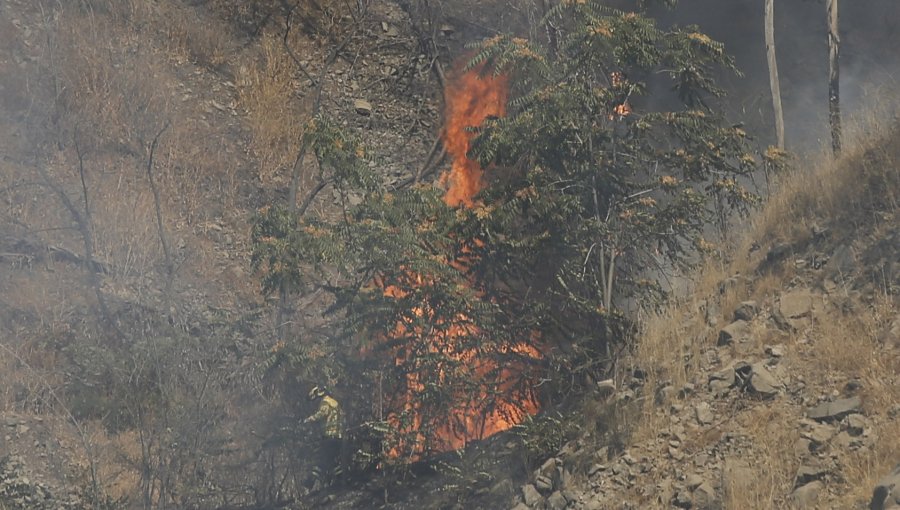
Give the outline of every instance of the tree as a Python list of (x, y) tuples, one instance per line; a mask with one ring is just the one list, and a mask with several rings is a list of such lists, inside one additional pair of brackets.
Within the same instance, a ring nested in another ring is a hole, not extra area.
[(768, 66), (769, 70), (770, 86), (772, 96), (775, 119), (777, 147), (782, 150), (785, 148), (784, 121), (779, 80), (775, 45), (774, 26), (774, 0), (765, 0), (765, 34)]
[[(660, 290), (654, 279), (671, 265), (682, 264), (709, 246), (701, 235), (702, 228), (731, 208), (744, 208), (757, 198), (740, 185), (737, 177), (754, 171), (757, 161), (749, 151), (746, 134), (740, 127), (726, 125), (710, 106), (710, 99), (721, 94), (711, 77), (714, 67), (735, 68), (721, 45), (692, 27), (664, 31), (642, 15), (613, 10), (595, 1), (561, 3), (550, 15), (569, 28), (558, 59), (545, 58), (543, 49), (519, 38), (501, 37), (486, 41), (472, 63), (489, 62), (497, 73), (510, 73), (519, 89), (511, 116), (486, 123), (473, 150), (483, 164), (505, 169), (505, 177), (490, 185), (483, 196), (484, 207), (492, 212), (472, 220), (485, 236), (478, 270), (504, 281), (516, 276), (497, 273), (507, 267), (516, 268), (518, 279), (544, 283), (528, 287), (529, 301), (554, 304), (539, 322), (556, 327), (558, 335), (579, 344), (607, 346), (615, 340), (609, 321), (619, 317), (615, 310), (630, 297), (646, 298)], [(648, 81), (658, 72), (668, 76), (675, 97), (665, 97), (660, 84)], [(651, 102), (646, 96), (651, 86), (657, 89)], [(654, 111), (650, 105), (668, 105)]]
[(842, 135), (840, 101), (840, 46), (838, 6), (838, 0), (827, 0), (826, 9), (828, 28), (829, 68), (829, 115), (832, 137), (832, 147), (835, 155), (839, 155), (842, 149)]
[[(370, 387), (382, 388), (375, 401), (384, 396), (390, 457), (409, 458), (481, 437), (471, 435), (472, 421), (486, 428), (491, 420), (511, 423), (536, 410), (539, 388), (545, 399), (564, 386), (601, 374), (608, 366), (615, 346), (625, 345), (631, 327), (621, 307), (630, 299), (645, 300), (662, 294), (657, 278), (674, 266), (685, 265), (711, 245), (700, 235), (710, 221), (724, 221), (729, 210), (744, 210), (757, 199), (737, 180), (758, 168), (746, 134), (739, 126), (725, 124), (712, 105), (721, 93), (711, 77), (717, 68), (735, 69), (722, 46), (693, 27), (662, 30), (642, 14), (613, 10), (594, 0), (566, 2), (549, 11), (544, 23), (553, 23), (560, 35), (556, 52), (513, 36), (498, 36), (483, 42), (469, 64), (469, 70), (508, 75), (514, 86), (509, 117), (491, 118), (474, 130), (475, 140), (470, 155), (488, 169), (482, 192), (466, 207), (447, 205), (437, 190), (423, 186), (386, 193), (359, 158), (365, 152), (326, 119), (318, 119), (314, 147), (321, 166), (335, 170), (337, 188), (361, 195), (359, 205), (345, 205), (334, 222), (300, 217), (276, 207), (263, 212), (254, 230), (254, 260), (263, 271), (268, 292), (287, 279), (294, 290), (319, 286), (335, 298), (330, 311), (342, 313), (341, 332), (327, 348), (353, 356), (363, 351)], [(667, 76), (672, 94), (654, 77)]]

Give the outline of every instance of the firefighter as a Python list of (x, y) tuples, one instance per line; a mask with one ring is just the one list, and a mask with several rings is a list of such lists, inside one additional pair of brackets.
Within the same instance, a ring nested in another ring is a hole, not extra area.
[(341, 472), (343, 443), (342, 422), (342, 414), (339, 403), (332, 397), (328, 393), (324, 387), (316, 386), (308, 394), (309, 401), (319, 401), (317, 412), (303, 420), (302, 424), (319, 423), (321, 428), (321, 434), (316, 443), (317, 460), (316, 465), (313, 469), (313, 478), (310, 482), (311, 489), (317, 485), (321, 488), (330, 485)]

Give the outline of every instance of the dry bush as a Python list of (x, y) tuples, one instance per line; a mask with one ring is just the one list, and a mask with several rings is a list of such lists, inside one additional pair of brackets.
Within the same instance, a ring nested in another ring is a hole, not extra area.
[(169, 22), (160, 23), (160, 28), (165, 32), (167, 45), (166, 53), (171, 57), (181, 61), (189, 61), (206, 68), (215, 70), (219, 69), (228, 62), (236, 47), (230, 27), (214, 18), (208, 17), (201, 19), (196, 15), (196, 11), (172, 2), (161, 5), (159, 16)]
[(83, 144), (89, 149), (111, 148), (121, 150), (133, 155), (142, 155), (145, 146), (169, 115), (169, 98), (173, 95), (166, 82), (157, 56), (142, 39), (141, 34), (118, 25), (110, 18), (81, 14), (75, 9), (61, 11), (56, 29), (56, 43), (51, 50), (57, 53), (50, 70), (61, 85), (60, 109), (65, 113), (65, 122), (71, 129), (77, 127)]
[(795, 426), (800, 417), (795, 409), (782, 402), (757, 405), (740, 416), (738, 425), (752, 445), (754, 453), (752, 457), (754, 464), (749, 467), (754, 476), (742, 480), (730, 487), (725, 487), (725, 508), (735, 510), (784, 508), (783, 499), (792, 489), (796, 471), (799, 466), (793, 455), (793, 445), (799, 438), (799, 433)]
[(246, 112), (253, 136), (253, 150), (260, 163), (259, 177), (266, 182), (277, 175), (283, 176), (294, 162), (308, 109), (297, 96), (298, 83), (296, 78), (297, 68), (277, 34), (267, 32), (261, 41), (262, 57), (257, 65), (249, 64), (241, 67), (238, 78), (238, 96), (240, 104)]

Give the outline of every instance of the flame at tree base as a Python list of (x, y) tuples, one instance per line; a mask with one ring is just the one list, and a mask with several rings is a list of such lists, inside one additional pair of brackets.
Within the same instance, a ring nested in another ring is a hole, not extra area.
[[(534, 387), (535, 374), (533, 364), (544, 356), (530, 343), (524, 342), (488, 347), (494, 343), (483, 337), (478, 349), (458, 347), (464, 340), (486, 336), (462, 314), (452, 320), (453, 324), (439, 324), (429, 332), (419, 331), (406, 324), (398, 324), (391, 337), (421, 344), (401, 345), (394, 350), (395, 364), (405, 370), (400, 392), (390, 401), (388, 421), (402, 438), (389, 453), (390, 457), (417, 460), (423, 453), (450, 451), (464, 447), (470, 442), (484, 439), (515, 426), (540, 410)], [(448, 84), (446, 92), (446, 125), (444, 143), (448, 153), (453, 159), (452, 168), (441, 177), (441, 182), (448, 187), (444, 200), (450, 206), (473, 207), (475, 195), (483, 188), (483, 170), (479, 164), (467, 157), (473, 136), (469, 128), (481, 125), (487, 118), (504, 116), (508, 95), (508, 78), (474, 70), (458, 73)], [(440, 385), (451, 375), (465, 379), (467, 390), (451, 395), (448, 409), (425, 408), (425, 395), (429, 389), (423, 380), (423, 374), (438, 378), (428, 383)], [(383, 287), (385, 295), (397, 298), (406, 297), (405, 293), (395, 287)], [(413, 310), (417, 317), (433, 318), (436, 313), (423, 307)], [(458, 270), (466, 271), (466, 260), (451, 262)], [(417, 280), (418, 286), (427, 285), (420, 276), (409, 275)], [(433, 363), (428, 369), (415, 369), (426, 363)]]

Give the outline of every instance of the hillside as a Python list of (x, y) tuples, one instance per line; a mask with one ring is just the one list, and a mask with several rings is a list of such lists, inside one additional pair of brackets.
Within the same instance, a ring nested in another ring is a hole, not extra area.
[[(522, 487), (518, 508), (696, 508), (700, 509), (777, 508), (896, 508), (898, 480), (896, 468), (900, 455), (900, 313), (897, 290), (900, 286), (900, 220), (898, 208), (900, 184), (900, 127), (876, 125), (860, 132), (857, 146), (836, 163), (823, 159), (786, 176), (736, 247), (692, 277), (693, 287), (662, 314), (651, 317), (637, 340), (636, 352), (623, 367), (616, 392), (598, 391), (594, 406), (612, 402), (618, 422), (607, 433), (575, 439), (534, 473), (529, 484)], [(627, 436), (617, 447), (608, 445), (615, 434)]]
[[(662, 311), (631, 307), (635, 321), (621, 331), (623, 344), (578, 368), (530, 353), (529, 360), (551, 374), (517, 395), (529, 413), (478, 408), (480, 432), (402, 460), (385, 441), (385, 428), (401, 429), (385, 401), (401, 401), (420, 382), (407, 375), (399, 398), (380, 386), (402, 357), (372, 360), (364, 329), (342, 337), (349, 321), (331, 292), (350, 280), (333, 268), (297, 263), (297, 287), (266, 292), (266, 264), (256, 261), (260, 220), (279, 208), (298, 208), (310, 232), (344, 218), (367, 198), (339, 178), (348, 159), (376, 178), (387, 204), (406, 193), (446, 193), (451, 163), (466, 159), (468, 145), (448, 156), (446, 96), (476, 42), (506, 32), (553, 40), (538, 22), (553, 2), (384, 0), (205, 0), (0, 1), (0, 510), (370, 508), (865, 508), (880, 482), (886, 498), (900, 454), (900, 217), (900, 129), (889, 120), (893, 101), (881, 94), (885, 111), (857, 134), (842, 158), (799, 156), (788, 173), (744, 176), (766, 199), (749, 218), (734, 218), (696, 272), (679, 273), (667, 286), (680, 289)], [(673, 12), (650, 9), (668, 24), (704, 23), (734, 51), (747, 76), (729, 75), (724, 84), (735, 99), (721, 99), (730, 129), (763, 148), (770, 122), (754, 31), (725, 19), (704, 1)], [(852, 123), (872, 104), (865, 92), (891, 86), (898, 33), (885, 15), (849, 8), (847, 114)], [(822, 113), (812, 111), (823, 62), (806, 58), (818, 33), (808, 17), (813, 1), (789, 6), (785, 93), (797, 150), (812, 147), (823, 132)], [(318, 409), (307, 393), (325, 385), (343, 405), (348, 469), (332, 487), (320, 481), (317, 430), (300, 423)], [(501, 90), (495, 108), (456, 129), (457, 133), (503, 114), (508, 91)], [(453, 259), (433, 258), (454, 270), (480, 246), (476, 240)], [(396, 223), (425, 234), (433, 218), (404, 217)], [(315, 146), (307, 137), (323, 124), (341, 134)], [(321, 146), (356, 149), (349, 159), (332, 158)], [(505, 431), (485, 433), (484, 416), (493, 413)], [(482, 298), (478, 289), (462, 289), (466, 299)], [(356, 290), (371, 290), (367, 273)], [(444, 416), (469, 418), (453, 408)], [(632, 10), (634, 1), (610, 2)], [(562, 343), (563, 357), (577, 350)]]

